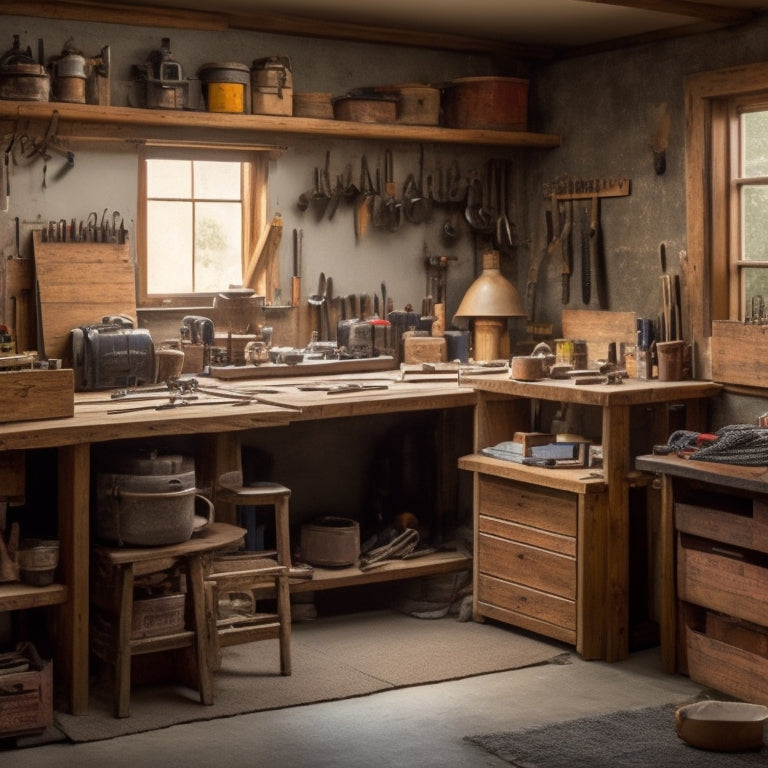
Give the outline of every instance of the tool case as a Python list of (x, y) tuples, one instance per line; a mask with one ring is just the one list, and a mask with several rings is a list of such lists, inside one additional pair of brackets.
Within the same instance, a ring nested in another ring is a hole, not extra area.
[(151, 383), (154, 378), (154, 346), (148, 330), (128, 327), (119, 322), (105, 322), (73, 329), (71, 333), (75, 391), (85, 391), (128, 387)]

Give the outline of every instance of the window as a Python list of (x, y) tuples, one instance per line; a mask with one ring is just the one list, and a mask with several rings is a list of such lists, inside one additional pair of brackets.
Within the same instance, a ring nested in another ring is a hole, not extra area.
[(737, 138), (739, 160), (737, 177), (731, 181), (734, 187), (732, 216), (734, 223), (734, 230), (737, 234), (731, 256), (738, 280), (738, 307), (732, 309), (731, 314), (739, 319), (762, 321), (766, 319), (766, 309), (765, 302), (768, 298), (768, 105), (764, 102), (756, 106), (736, 103), (738, 125)]
[(233, 285), (242, 285), (255, 239), (264, 226), (267, 170), (267, 152), (250, 152), (156, 147), (145, 149), (140, 156), (139, 211), (137, 251), (139, 264), (139, 302), (140, 306), (183, 305), (217, 293)]
[(693, 343), (697, 378), (709, 378), (712, 374), (708, 340), (712, 336), (712, 320), (743, 320), (751, 316), (753, 296), (763, 295), (768, 303), (768, 147), (768, 63), (762, 63), (691, 75), (686, 82), (686, 168), (687, 256), (681, 267), (685, 273), (688, 317), (686, 335)]

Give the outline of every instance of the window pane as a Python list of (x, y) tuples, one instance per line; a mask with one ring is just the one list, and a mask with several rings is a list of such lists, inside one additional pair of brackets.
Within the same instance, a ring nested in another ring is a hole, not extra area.
[(768, 186), (745, 186), (742, 193), (743, 227), (743, 259), (753, 261), (768, 261)]
[(745, 269), (745, 282), (746, 314), (747, 318), (751, 316), (751, 307), (752, 297), (761, 296), (768, 305), (768, 270), (759, 268), (753, 268), (751, 269)]
[(147, 282), (149, 294), (187, 293), (193, 291), (192, 260), (192, 204), (184, 202), (147, 201), (147, 232), (149, 252)]
[(189, 199), (192, 194), (191, 161), (183, 160), (149, 159), (147, 163), (147, 197), (152, 198), (182, 198)]
[(241, 169), (240, 163), (209, 161), (195, 161), (194, 166), (194, 187), (196, 199), (240, 200), (241, 191), (240, 173)]
[(231, 285), (238, 285), (242, 282), (241, 203), (218, 203), (197, 203), (195, 207), (195, 271), (194, 290), (200, 292), (222, 291)]

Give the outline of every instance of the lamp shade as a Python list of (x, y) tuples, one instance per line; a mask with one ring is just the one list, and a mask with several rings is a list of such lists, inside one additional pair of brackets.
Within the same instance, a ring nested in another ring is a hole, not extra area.
[(497, 317), (514, 317), (527, 315), (516, 286), (500, 273), (500, 259), (498, 251), (488, 251), (483, 254), (482, 261), (483, 269), (481, 274), (470, 286), (464, 296), (454, 317), (458, 318)]

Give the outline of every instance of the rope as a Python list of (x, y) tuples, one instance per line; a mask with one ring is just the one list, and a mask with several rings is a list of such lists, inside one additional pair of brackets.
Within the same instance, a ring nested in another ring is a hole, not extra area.
[(695, 460), (754, 466), (768, 466), (768, 429), (745, 424), (738, 424), (723, 427), (711, 435), (702, 436), (702, 433), (684, 430), (675, 431), (670, 436), (666, 445), (654, 447), (654, 453), (666, 454), (673, 453)]

